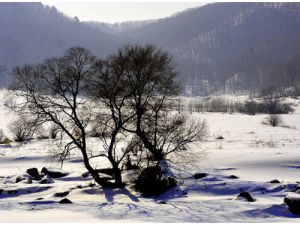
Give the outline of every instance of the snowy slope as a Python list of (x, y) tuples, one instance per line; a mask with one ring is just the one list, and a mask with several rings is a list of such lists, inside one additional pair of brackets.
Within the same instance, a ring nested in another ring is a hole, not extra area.
[[(52, 140), (35, 140), (25, 145), (12, 144), (12, 147), (0, 146), (0, 188), (2, 192), (0, 196), (0, 222), (169, 222), (300, 222), (300, 216), (292, 215), (283, 203), (283, 198), (297, 189), (300, 178), (300, 154), (299, 150), (300, 142), (300, 105), (293, 114), (283, 115), (284, 122), (292, 128), (265, 126), (261, 122), (267, 115), (258, 115), (252, 116), (240, 114), (206, 113), (202, 114), (194, 113), (193, 117), (206, 118), (210, 131), (210, 135), (204, 143), (196, 143), (191, 146), (193, 155), (191, 163), (178, 165), (169, 164), (180, 183), (178, 187), (156, 198), (146, 198), (135, 192), (130, 185), (123, 189), (102, 189), (96, 186), (91, 186), (91, 177), (83, 178), (82, 174), (85, 170), (81, 162), (79, 154), (74, 154), (72, 158), (65, 163), (61, 169), (69, 174), (59, 179), (53, 179), (54, 183), (44, 184), (35, 181), (31, 184), (15, 183), (16, 177), (25, 173), (26, 169), (33, 167), (40, 169), (44, 166), (52, 168), (60, 169), (60, 164), (50, 159), (51, 153), (56, 147)], [(1, 102), (0, 107), (1, 128), (6, 132), (8, 123), (14, 117), (3, 105), (3, 91), (0, 95)], [(61, 197), (55, 197), (54, 193), (69, 191), (67, 198), (74, 202), (68, 205), (57, 204)], [(249, 191), (256, 202), (247, 202), (235, 197), (242, 191)], [(196, 172), (204, 172), (209, 174), (206, 178), (196, 180), (191, 176)], [(278, 179), (281, 183), (268, 183), (274, 179)], [(223, 136), (224, 140), (216, 140), (217, 136)], [(97, 144), (96, 140), (92, 138), (88, 141)], [(235, 175), (239, 179), (232, 179), (229, 175)], [(14, 189), (18, 193), (11, 193)]]

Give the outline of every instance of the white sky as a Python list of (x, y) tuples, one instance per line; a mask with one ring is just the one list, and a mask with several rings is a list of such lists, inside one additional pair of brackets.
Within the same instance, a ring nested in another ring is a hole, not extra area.
[(189, 8), (192, 8), (204, 5), (205, 3), (200, 1), (196, 2), (123, 2), (88, 2), (78, 2), (63, 1), (65, 2), (57, 1), (42, 1), (42, 3), (50, 6), (54, 6), (68, 16), (73, 17), (77, 16), (81, 21), (86, 21), (91, 20), (95, 21), (108, 22), (112, 23), (117, 22), (144, 20), (162, 18), (166, 17)]

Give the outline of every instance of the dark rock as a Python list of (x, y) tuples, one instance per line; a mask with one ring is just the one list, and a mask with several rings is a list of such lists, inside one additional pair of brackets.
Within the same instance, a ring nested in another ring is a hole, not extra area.
[(135, 186), (136, 190), (143, 194), (145, 196), (157, 196), (162, 194), (172, 188), (176, 186), (177, 186), (177, 182), (174, 178), (170, 177), (168, 177), (162, 178), (162, 175), (161, 168), (156, 166), (152, 166), (154, 167), (149, 167), (143, 170), (138, 177), (138, 178), (135, 182)]
[(287, 196), (284, 198), (284, 202), (288, 207), (289, 211), (294, 214), (300, 215), (300, 198), (294, 198)]
[(273, 180), (272, 180), (268, 183), (279, 183), (281, 182), (276, 179)]
[(41, 197), (40, 198), (36, 198), (36, 200), (43, 200), (45, 198)]
[(235, 175), (230, 175), (229, 178), (232, 179), (238, 179), (239, 177)]
[(0, 194), (4, 193), (3, 192), (3, 189), (0, 189)]
[(26, 179), (26, 178), (22, 176), (18, 176), (16, 179), (15, 183), (19, 183), (21, 181)]
[(196, 179), (201, 179), (209, 175), (206, 173), (196, 173), (192, 176)]
[(22, 183), (31, 184), (32, 183), (32, 179), (31, 175), (30, 178), (27, 174), (23, 176), (23, 175), (17, 177), (15, 182), (17, 183), (22, 182)]
[(249, 202), (254, 202), (255, 201), (252, 197), (249, 192), (242, 192), (236, 197), (239, 198), (243, 198), (247, 200)]
[(77, 185), (76, 188), (82, 189), (83, 188), (82, 185)]
[(44, 177), (40, 182), (40, 184), (47, 184), (54, 183), (54, 182), (48, 175)]
[(64, 197), (68, 195), (69, 193), (69, 191), (65, 191), (67, 192), (59, 192), (54, 194), (55, 197)]
[(134, 164), (131, 165), (126, 167), (126, 170), (139, 170), (140, 168), (138, 165)]
[(93, 183), (89, 183), (88, 187), (89, 186), (90, 187), (94, 187), (96, 185)]
[(63, 177), (67, 175), (68, 174), (57, 171), (48, 170), (47, 168), (43, 167), (41, 171), (42, 174), (50, 176), (52, 178), (59, 178)]
[(82, 173), (82, 177), (85, 178), (89, 177), (90, 175), (90, 174), (87, 170), (87, 172)]
[(224, 138), (224, 137), (220, 135), (221, 136), (216, 137), (215, 139), (219, 140), (223, 140)]
[(166, 201), (158, 201), (158, 204), (167, 204)]
[(28, 184), (32, 184), (32, 180), (29, 176), (26, 180), (27, 185)]
[(31, 176), (33, 180), (41, 180), (42, 179), (37, 168), (30, 168), (29, 170), (28, 168), (26, 172)]
[(68, 200), (70, 199), (65, 198), (59, 201), (60, 204), (72, 204), (72, 201)]

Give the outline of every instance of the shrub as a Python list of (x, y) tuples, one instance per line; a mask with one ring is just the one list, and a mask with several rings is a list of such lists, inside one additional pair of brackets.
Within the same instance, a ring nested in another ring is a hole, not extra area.
[(98, 124), (94, 124), (89, 132), (89, 136), (92, 137), (101, 137), (103, 132), (101, 131), (100, 126), (102, 125)]
[(274, 114), (269, 115), (266, 119), (265, 124), (268, 125), (275, 127), (280, 125), (281, 123), (282, 125), (282, 117), (281, 119), (280, 115)]
[(255, 115), (257, 111), (255, 110), (257, 110), (257, 106), (258, 104), (253, 100), (250, 100), (246, 101), (243, 107), (243, 109), (244, 113), (251, 114), (251, 115)]
[(255, 115), (257, 113), (276, 114), (286, 114), (294, 111), (292, 104), (281, 102), (283, 101), (279, 98), (270, 96), (272, 97), (265, 97), (262, 102), (257, 102), (253, 100), (249, 100), (239, 106), (238, 111), (242, 113), (246, 113), (251, 115)]
[(287, 103), (283, 103), (281, 99), (276, 97), (265, 97), (262, 103), (263, 108), (263, 112), (269, 114), (286, 114), (294, 111), (294, 110), (291, 104)]
[(54, 124), (53, 123), (50, 127), (49, 131), (49, 135), (51, 139), (56, 139), (58, 134), (60, 131), (60, 127), (58, 125)]
[(33, 135), (34, 131), (36, 127), (36, 122), (25, 117), (26, 116), (22, 116), (17, 120), (15, 121), (10, 124), (10, 129), (14, 136), (14, 140), (17, 142), (23, 142), (31, 139)]
[(39, 127), (36, 131), (36, 139), (40, 140), (49, 139), (49, 136), (45, 134), (45, 129), (43, 127)]
[(213, 98), (210, 102), (210, 106), (208, 110), (208, 111), (213, 112), (227, 112), (229, 107), (226, 103), (226, 102), (223, 98), (219, 97), (217, 98)]
[(2, 129), (0, 129), (0, 143), (2, 143), (5, 138), (4, 134)]
[(11, 142), (14, 142), (8, 138), (4, 138), (4, 140), (0, 143), (6, 145), (10, 145)]

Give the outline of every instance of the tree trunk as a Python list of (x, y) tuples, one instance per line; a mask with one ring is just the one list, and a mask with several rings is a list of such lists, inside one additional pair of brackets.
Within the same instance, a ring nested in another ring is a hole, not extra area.
[(105, 186), (106, 183), (104, 179), (101, 179), (101, 178), (98, 173), (98, 172), (95, 171), (90, 164), (85, 150), (83, 149), (81, 149), (82, 154), (83, 156), (84, 164), (86, 168), (91, 175), (95, 181), (95, 182), (101, 186)]
[(154, 145), (149, 141), (144, 132), (139, 129), (138, 129), (136, 133), (139, 138), (140, 138), (144, 145), (146, 149), (148, 149), (151, 153), (154, 159), (154, 160), (161, 161), (164, 157), (161, 151)]
[(158, 150), (156, 145), (152, 144), (148, 139), (145, 133), (141, 128), (141, 124), (143, 112), (143, 110), (138, 110), (137, 113), (137, 121), (136, 125), (137, 125), (135, 133), (140, 138), (143, 143), (145, 147), (145, 148), (149, 150), (153, 156), (154, 160), (160, 161), (161, 160), (164, 158), (162, 154), (162, 151)]
[(116, 168), (113, 168), (114, 172), (115, 185), (118, 187), (123, 187), (124, 185), (122, 181), (121, 171), (118, 167), (114, 167)]

